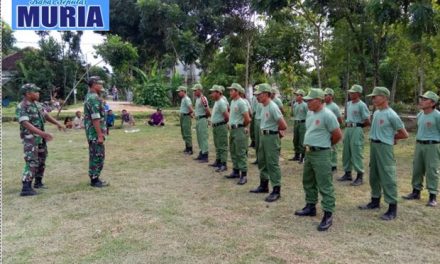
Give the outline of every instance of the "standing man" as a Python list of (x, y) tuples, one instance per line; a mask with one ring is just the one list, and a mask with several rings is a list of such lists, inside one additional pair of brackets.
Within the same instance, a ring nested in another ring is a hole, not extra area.
[(251, 100), (251, 107), (252, 111), (250, 127), (250, 131), (251, 145), (248, 147), (255, 148), (256, 148), (255, 133), (255, 128), (256, 106), (258, 103), (257, 97), (255, 96), (253, 96)]
[[(258, 156), (260, 141), (260, 137), (261, 137), (260, 133), (260, 129), (261, 115), (263, 106), (258, 100), (257, 95), (256, 95), (253, 97), (257, 99), (257, 101), (254, 106), (255, 108), (255, 115), (253, 119), (254, 125), (255, 145), (256, 160), (251, 164), (258, 164)], [(256, 91), (258, 91), (258, 85), (256, 85), (255, 88)]]
[(86, 136), (89, 147), (89, 176), (91, 180), (91, 186), (99, 188), (104, 187), (109, 185), (105, 181), (101, 181), (99, 177), (103, 168), (105, 157), (105, 149), (104, 145), (106, 129), (105, 110), (103, 101), (100, 97), (100, 93), (104, 90), (102, 81), (99, 76), (91, 76), (88, 81), (89, 90), (84, 103), (84, 120)]
[(397, 143), (397, 140), (407, 138), (408, 134), (400, 117), (396, 114), (394, 110), (389, 107), (388, 100), (390, 93), (388, 89), (384, 87), (375, 87), (372, 93), (367, 96), (372, 97), (372, 101), (377, 110), (373, 114), (372, 126), (370, 132), (370, 174), (371, 202), (363, 206), (358, 206), (362, 210), (380, 209), (380, 200), (383, 189), (385, 202), (389, 204), (389, 208), (387, 212), (381, 216), (381, 220), (392, 220), (396, 218), (397, 214), (397, 196), (398, 192), (397, 188), (396, 165), (393, 149), (393, 145)]
[(280, 198), (281, 176), (281, 172), (279, 164), (279, 159), (281, 147), (281, 140), (280, 138), (284, 136), (287, 125), (279, 108), (271, 99), (271, 88), (269, 84), (264, 83), (259, 85), (258, 84), (258, 89), (254, 94), (258, 97), (258, 101), (263, 105), (262, 109), (261, 118), (260, 129), (259, 133), (261, 134), (259, 145), (258, 158), (258, 165), (260, 172), (260, 185), (255, 189), (249, 191), (253, 193), (267, 193), (269, 189), (268, 184), (270, 179), (273, 190), (271, 194), (265, 198), (265, 202), (274, 202)]
[(348, 90), (351, 101), (347, 102), (346, 109), (346, 115), (344, 136), (343, 143), (343, 155), (342, 155), (344, 171), (345, 171), (344, 175), (337, 180), (340, 181), (352, 181), (352, 175), (351, 171), (353, 167), (357, 173), (357, 177), (354, 182), (351, 183), (352, 186), (358, 186), (363, 184), (364, 164), (363, 166), (364, 138), (364, 133), (363, 128), (370, 125), (370, 114), (367, 106), (360, 98), (363, 90), (362, 86), (355, 84)]
[(277, 87), (275, 86), (274, 85), (271, 89), (271, 98), (274, 103), (278, 106), (280, 110), (283, 115), (285, 114), (284, 111), (283, 105), (282, 101), (279, 96), (279, 91)]
[(416, 138), (416, 146), (414, 154), (412, 181), (412, 185), (413, 189), (412, 193), (401, 197), (408, 200), (420, 200), (420, 193), (423, 188), (423, 178), (426, 174), (426, 184), (429, 194), (429, 202), (425, 205), (433, 207), (437, 205), (436, 196), (438, 192), (438, 186), (440, 162), (440, 112), (436, 109), (435, 109), (439, 99), (438, 95), (431, 91), (428, 91), (420, 97), (419, 107), (422, 111), (417, 116), (417, 122), (418, 128)]
[(306, 156), (303, 173), (303, 186), (305, 193), (306, 206), (303, 209), (295, 211), (295, 215), (302, 216), (316, 216), (316, 204), (318, 200), (318, 190), (322, 197), (321, 206), (324, 212), (322, 220), (318, 227), (318, 231), (326, 231), (332, 224), (333, 217), (332, 217), (335, 207), (335, 199), (331, 167), (331, 147), (340, 141), (342, 137), (342, 133), (335, 115), (328, 109), (324, 105), (325, 92), (321, 89), (312, 88), (308, 95), (304, 99), (307, 103), (309, 111), (307, 115), (306, 124), (306, 132), (304, 140), (304, 144), (306, 148)]
[[(333, 89), (329, 88), (324, 89), (325, 96), (325, 100), (324, 98), (325, 103), (325, 107), (329, 109), (330, 111), (334, 113), (340, 125), (342, 124), (342, 117), (340, 111), (339, 106), (333, 101), (334, 93)], [(331, 160), (332, 162), (332, 172), (336, 171), (337, 169), (337, 160), (338, 144), (335, 144), (332, 148), (332, 156)]]
[(209, 134), (208, 133), (208, 118), (211, 114), (209, 107), (207, 98), (203, 94), (203, 88), (201, 84), (195, 84), (192, 89), (196, 98), (195, 107), (196, 129), (197, 140), (200, 151), (198, 157), (194, 159), (197, 160), (201, 163), (205, 163), (208, 162), (208, 152), (209, 148), (208, 141)]
[(293, 141), (295, 156), (288, 160), (299, 161), (299, 163), (303, 163), (305, 154), (305, 150), (303, 145), (304, 137), (306, 130), (305, 126), (306, 118), (308, 110), (307, 105), (303, 100), (305, 93), (302, 89), (299, 89), (294, 93), (296, 97), (292, 107), (294, 118)]
[(183, 152), (188, 155), (192, 155), (193, 153), (192, 141), (191, 122), (192, 115), (193, 111), (191, 99), (187, 95), (187, 86), (179, 86), (177, 90), (178, 95), (181, 99), (180, 112), (180, 118), (181, 134), (183, 139), (185, 143), (185, 148)]
[(216, 167), (216, 172), (220, 172), (228, 170), (227, 169), (228, 143), (228, 131), (227, 124), (229, 120), (229, 114), (226, 102), (222, 98), (222, 89), (219, 85), (214, 85), (210, 91), (211, 92), (210, 96), (215, 102), (213, 107), (211, 120), (213, 131), (213, 135), (214, 143), (216, 151), (216, 161), (210, 166)]
[(249, 110), (246, 102), (240, 97), (240, 93), (244, 93), (244, 90), (241, 85), (237, 83), (233, 83), (228, 89), (230, 90), (230, 96), (232, 99), (230, 108), (231, 108), (230, 112), (229, 127), (231, 128), (229, 142), (231, 158), (233, 165), (233, 170), (231, 174), (225, 177), (229, 179), (240, 178), (237, 184), (239, 185), (243, 185), (247, 183), (247, 149), (248, 145), (247, 138), (247, 127), (250, 122)]
[(35, 179), (34, 188), (46, 188), (42, 181), (45, 169), (45, 163), (48, 152), (46, 143), (52, 140), (53, 136), (49, 133), (45, 132), (44, 124), (46, 120), (51, 123), (56, 125), (59, 130), (65, 130), (65, 127), (47, 113), (43, 111), (42, 105), (38, 102), (39, 98), (39, 93), (41, 89), (34, 84), (30, 83), (24, 85), (20, 88), (20, 92), (23, 96), (23, 100), (17, 105), (16, 112), (16, 116), (20, 125), (20, 135), (24, 148), (24, 156), (25, 164), (22, 176), (22, 190), (19, 196), (30, 196), (38, 194), (32, 187), (32, 180)]

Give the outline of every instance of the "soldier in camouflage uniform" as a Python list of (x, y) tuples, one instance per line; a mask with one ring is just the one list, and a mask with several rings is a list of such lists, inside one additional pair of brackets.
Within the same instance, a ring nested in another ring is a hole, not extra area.
[(99, 179), (104, 164), (105, 154), (105, 150), (104, 143), (106, 130), (105, 117), (105, 112), (103, 100), (99, 96), (102, 91), (104, 90), (102, 81), (99, 76), (91, 76), (88, 81), (89, 91), (85, 98), (84, 107), (84, 121), (86, 136), (89, 146), (89, 176), (91, 180), (91, 186), (98, 188), (108, 186), (106, 182)]
[(32, 180), (35, 178), (34, 188), (46, 188), (42, 181), (45, 169), (45, 163), (48, 152), (46, 142), (53, 139), (52, 135), (46, 132), (45, 131), (44, 124), (46, 120), (51, 123), (56, 125), (61, 130), (65, 130), (64, 126), (52, 117), (43, 111), (42, 105), (38, 102), (40, 89), (34, 84), (26, 84), (21, 87), (20, 92), (24, 97), (22, 101), (17, 105), (16, 112), (16, 116), (20, 125), (20, 134), (24, 147), (24, 158), (26, 163), (23, 170), (22, 181), (23, 186), (20, 195), (23, 196), (31, 196), (37, 194), (35, 190), (32, 187)]

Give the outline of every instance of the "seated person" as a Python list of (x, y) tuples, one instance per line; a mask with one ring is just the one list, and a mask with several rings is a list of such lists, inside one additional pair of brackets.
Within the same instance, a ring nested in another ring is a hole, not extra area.
[(157, 111), (150, 116), (150, 120), (148, 122), (149, 125), (152, 126), (164, 126), (164, 121), (165, 121), (162, 113), (160, 108), (157, 108)]
[(114, 126), (115, 116), (112, 111), (113, 110), (108, 110), (106, 118), (107, 135), (109, 135), (109, 131), (110, 127), (113, 127)]
[(121, 120), (121, 124), (123, 127), (126, 126), (135, 126), (135, 122), (133, 117), (129, 112), (124, 109), (122, 111)]
[(76, 129), (80, 129), (84, 128), (84, 120), (80, 110), (75, 113), (75, 117), (73, 121), (73, 128)]
[(72, 129), (73, 127), (73, 123), (71, 117), (66, 117), (64, 121), (64, 124), (67, 129)]

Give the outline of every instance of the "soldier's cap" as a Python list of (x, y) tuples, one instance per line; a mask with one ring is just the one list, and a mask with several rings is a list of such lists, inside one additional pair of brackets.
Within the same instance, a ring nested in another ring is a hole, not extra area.
[(378, 96), (384, 96), (389, 97), (390, 95), (390, 91), (385, 87), (376, 87), (374, 88), (372, 93), (367, 95), (367, 97)]
[(279, 91), (278, 87), (274, 86), (271, 88), (271, 93), (275, 94), (279, 94)]
[(176, 91), (178, 92), (181, 91), (187, 92), (187, 87), (182, 85), (183, 86), (179, 86)]
[(216, 91), (222, 93), (223, 93), (224, 87), (219, 85), (213, 85), (211, 89), (208, 90), (211, 92), (212, 92)]
[(258, 95), (264, 92), (268, 93), (272, 93), (272, 89), (270, 85), (266, 83), (262, 83), (257, 86), (257, 90), (253, 93), (256, 95)]
[(94, 84), (96, 83), (99, 84), (104, 84), (104, 81), (102, 80), (101, 79), (99, 76), (91, 76), (90, 78), (89, 76), (88, 83), (87, 81), (89, 87), (90, 87)]
[(352, 85), (351, 89), (348, 90), (349, 93), (362, 93), (363, 89), (361, 85), (355, 84), (353, 85)]
[(196, 84), (192, 87), (193, 92), (194, 91), (199, 90), (203, 90), (203, 88), (201, 84), (199, 83), (198, 83)]
[(333, 97), (334, 93), (334, 90), (330, 88), (326, 88), (324, 91), (325, 95), (332, 95)]
[(236, 83), (232, 83), (231, 86), (228, 87), (228, 89), (234, 89), (238, 91), (239, 92), (244, 93), (245, 91), (244, 89), (240, 84)]
[(295, 92), (293, 93), (296, 95), (300, 95), (305, 96), (305, 94), (306, 94), (304, 90), (300, 89), (299, 89)]
[(424, 95), (418, 96), (421, 98), (429, 99), (433, 101), (435, 102), (433, 103), (437, 103), (439, 99), (439, 96), (435, 93), (431, 91), (428, 91), (423, 94)]
[(27, 83), (23, 85), (20, 89), (20, 94), (26, 94), (28, 92), (40, 92), (41, 89), (34, 84), (32, 83)]
[(303, 98), (305, 101), (315, 99), (324, 99), (325, 95), (324, 91), (322, 89), (318, 88), (311, 88), (308, 95)]

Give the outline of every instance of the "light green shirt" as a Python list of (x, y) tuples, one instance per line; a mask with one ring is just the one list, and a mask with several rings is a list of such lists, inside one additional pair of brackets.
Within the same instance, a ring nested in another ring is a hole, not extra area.
[(263, 105), (261, 103), (257, 103), (255, 107), (256, 107), (255, 112), (255, 119), (260, 120), (261, 120), (261, 116)]
[(273, 99), (272, 100), (279, 108), (283, 108), (283, 104), (281, 99), (278, 97), (276, 97)]
[(256, 96), (253, 96), (251, 100), (251, 107), (254, 114), (256, 113), (256, 108), (258, 103), (259, 103)]
[(305, 120), (307, 116), (308, 108), (307, 103), (303, 101), (300, 103), (299, 103), (295, 101), (293, 105), (293, 110), (294, 120)]
[(428, 114), (424, 114), (424, 111), (420, 112), (417, 116), (417, 126), (418, 126), (416, 138), (418, 140), (429, 140), (440, 141), (440, 113), (438, 110), (434, 109), (435, 110)]
[(208, 106), (208, 101), (206, 97), (202, 95), (199, 97), (197, 97), (195, 104), (195, 116), (197, 117), (201, 116), (205, 116), (206, 114), (206, 109)]
[(214, 124), (226, 121), (224, 119), (223, 113), (227, 112), (227, 105), (224, 100), (220, 98), (219, 100), (215, 101), (212, 112), (211, 122)]
[(382, 110), (376, 110), (373, 115), (373, 120), (372, 122), (369, 137), (370, 135), (370, 139), (379, 140), (385, 143), (390, 145), (394, 145), (394, 136), (398, 130), (399, 130), (405, 127), (402, 121), (395, 111), (389, 107)]
[(304, 145), (312, 146), (317, 147), (327, 148), (331, 147), (331, 134), (335, 129), (339, 128), (339, 124), (337, 120), (335, 115), (328, 109), (324, 107), (321, 111), (318, 112), (308, 111), (306, 121), (306, 132), (304, 138)]
[(347, 108), (346, 106), (347, 115), (346, 122), (353, 123), (362, 123), (369, 117), (370, 113), (367, 106), (364, 102), (360, 100), (360, 101), (356, 103), (352, 103), (351, 101), (347, 102)]
[(340, 110), (337, 104), (333, 102), (329, 103), (331, 104), (325, 104), (325, 107), (332, 111), (335, 115), (338, 118), (342, 117), (341, 116)]
[(224, 100), (228, 108), (229, 108), (229, 104), (230, 105), (228, 100), (227, 99), (223, 94), (221, 98), (223, 100)]
[(243, 114), (247, 112), (249, 110), (248, 106), (244, 100), (245, 99), (239, 98), (239, 99), (231, 101), (229, 125), (235, 125), (242, 124), (244, 123), (244, 119)]
[(192, 105), (191, 99), (186, 95), (181, 99), (180, 112), (180, 113), (184, 114), (188, 114), (190, 112), (189, 107), (193, 106)]
[(278, 131), (278, 121), (282, 118), (282, 114), (279, 108), (276, 103), (271, 100), (268, 105), (264, 106), (263, 104), (262, 108), (261, 117), (260, 128), (261, 130), (265, 130)]

